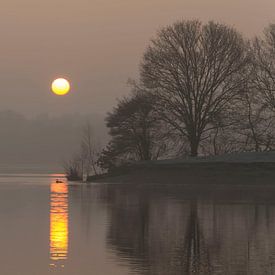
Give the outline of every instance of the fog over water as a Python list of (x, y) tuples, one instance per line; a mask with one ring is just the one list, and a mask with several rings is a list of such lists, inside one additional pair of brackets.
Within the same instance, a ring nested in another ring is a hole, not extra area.
[(104, 125), (104, 117), (98, 114), (84, 115), (75, 114), (73, 115), (61, 115), (57, 117), (46, 115), (39, 115), (32, 118), (28, 118), (15, 112), (8, 111), (4, 111), (0, 113), (0, 173), (16, 173), (33, 172), (40, 173), (44, 172), (48, 173), (59, 172), (63, 172), (63, 162), (71, 158), (71, 155), (79, 151), (81, 135), (81, 131), (84, 124), (89, 121), (93, 127), (93, 134), (96, 141), (104, 147), (107, 139), (107, 131)]

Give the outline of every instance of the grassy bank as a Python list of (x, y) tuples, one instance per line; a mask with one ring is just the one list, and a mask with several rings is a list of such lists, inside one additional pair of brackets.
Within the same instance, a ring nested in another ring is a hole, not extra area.
[(90, 178), (89, 181), (94, 182), (129, 183), (177, 184), (261, 184), (275, 184), (275, 152), (266, 152), (264, 153), (244, 153), (227, 155), (215, 157), (202, 158), (163, 160), (159, 161), (143, 162), (136, 163), (119, 168), (112, 173)]

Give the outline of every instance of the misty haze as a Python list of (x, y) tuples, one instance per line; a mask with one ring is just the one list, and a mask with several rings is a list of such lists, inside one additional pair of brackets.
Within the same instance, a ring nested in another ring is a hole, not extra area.
[(0, 19), (1, 40), (0, 81), (1, 85), (0, 116), (0, 258), (0, 275), (43, 275), (52, 274), (75, 275), (260, 275), (275, 274), (275, 123), (275, 0), (160, 0), (144, 1), (108, 0), (8, 1), (1, 2)]
[(62, 172), (63, 168), (63, 162), (70, 158), (73, 153), (77, 152), (79, 148), (81, 127), (89, 120), (93, 125), (96, 136), (103, 146), (108, 139), (107, 130), (104, 124), (104, 116), (96, 114), (87, 115), (75, 114), (71, 114), (55, 116), (46, 114), (36, 115), (28, 117), (16, 112), (10, 111), (2, 111), (0, 114), (0, 138), (2, 142), (0, 144), (0, 170), (2, 173), (13, 172), (33, 172), (42, 173), (40, 172), (55, 173)]

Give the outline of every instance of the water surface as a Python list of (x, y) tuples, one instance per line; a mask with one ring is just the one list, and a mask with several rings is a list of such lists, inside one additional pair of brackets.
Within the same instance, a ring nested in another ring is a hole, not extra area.
[[(153, 275), (184, 274), (275, 274), (275, 188), (271, 186), (234, 186), (230, 187), (223, 185), (173, 185), (140, 184), (136, 185), (124, 184), (75, 184), (68, 182), (61, 175), (5, 174), (0, 175), (0, 241), (1, 245), (0, 254), (1, 261), (0, 274), (11, 275), (25, 275), (64, 274), (69, 275), (148, 274)], [(63, 181), (56, 183), (57, 178)]]

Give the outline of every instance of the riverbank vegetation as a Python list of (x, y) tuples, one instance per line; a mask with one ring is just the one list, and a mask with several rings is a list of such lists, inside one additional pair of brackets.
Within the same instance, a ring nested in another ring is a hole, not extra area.
[(269, 25), (261, 36), (248, 40), (235, 29), (223, 24), (212, 22), (205, 24), (195, 20), (177, 22), (160, 30), (151, 41), (143, 56), (140, 67), (140, 78), (136, 81), (131, 81), (131, 93), (118, 101), (117, 106), (106, 116), (106, 124), (109, 129), (111, 139), (107, 145), (101, 152), (92, 150), (86, 148), (85, 166), (87, 171), (93, 170), (97, 174), (96, 168), (109, 172), (130, 162), (164, 159), (173, 157), (218, 155), (235, 152), (254, 151), (269, 151), (275, 148), (275, 44), (275, 25)]

